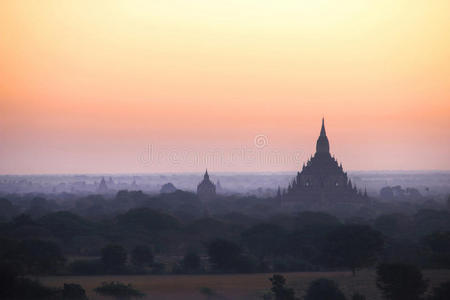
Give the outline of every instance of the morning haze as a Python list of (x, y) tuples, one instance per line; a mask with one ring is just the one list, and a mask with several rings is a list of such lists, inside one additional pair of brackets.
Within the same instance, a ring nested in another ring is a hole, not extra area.
[(327, 0), (305, 1), (126, 0), (56, 1), (1, 0), (0, 13), (0, 300), (203, 299), (250, 300), (450, 300), (450, 45), (450, 1)]

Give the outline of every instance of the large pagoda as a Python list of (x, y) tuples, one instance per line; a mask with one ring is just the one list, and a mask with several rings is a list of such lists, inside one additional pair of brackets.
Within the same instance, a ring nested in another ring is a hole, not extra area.
[(303, 166), (302, 171), (297, 173), (297, 175), (289, 185), (287, 189), (282, 196), (283, 201), (296, 201), (315, 203), (344, 202), (352, 202), (362, 200), (367, 198), (367, 194), (357, 190), (356, 186), (352, 184), (342, 166), (330, 153), (330, 147), (325, 128), (324, 119), (322, 119), (322, 125), (319, 137), (316, 144), (316, 153)]

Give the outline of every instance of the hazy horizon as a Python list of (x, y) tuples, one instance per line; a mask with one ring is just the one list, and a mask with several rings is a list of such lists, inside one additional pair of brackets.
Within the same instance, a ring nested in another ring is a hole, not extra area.
[[(178, 171), (144, 172), (129, 172), (107, 173), (98, 172), (86, 173), (0, 173), (0, 176), (84, 176), (82, 175), (91, 176), (128, 176), (161, 175), (199, 175), (197, 174), (204, 175), (205, 169), (200, 171)], [(385, 173), (402, 174), (413, 173), (417, 174), (426, 173), (450, 173), (450, 170), (440, 169), (434, 170), (344, 170), (345, 172), (352, 173), (370, 173), (374, 174), (379, 173)], [(208, 172), (217, 175), (246, 174), (256, 174), (254, 175), (263, 174), (294, 174), (300, 171), (301, 169), (281, 171), (269, 171), (271, 170), (264, 171), (215, 171), (208, 169)]]

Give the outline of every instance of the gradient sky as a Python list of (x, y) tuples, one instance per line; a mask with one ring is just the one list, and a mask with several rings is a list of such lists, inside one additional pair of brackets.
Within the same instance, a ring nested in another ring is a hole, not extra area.
[[(313, 151), (320, 128), (321, 119), (324, 115), (332, 151), (348, 170), (450, 170), (450, 1), (355, 0), (337, 1), (252, 1), (173, 0), (109, 1), (37, 1), (5, 0), (0, 2), (0, 174), (48, 173), (169, 172), (199, 171), (208, 166), (213, 171), (295, 171)], [(258, 148), (254, 142), (261, 134), (264, 147)]]

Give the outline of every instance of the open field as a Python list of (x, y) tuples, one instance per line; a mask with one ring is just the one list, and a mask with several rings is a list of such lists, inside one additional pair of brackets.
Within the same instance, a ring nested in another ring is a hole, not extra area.
[[(135, 287), (148, 295), (145, 299), (208, 299), (200, 290), (205, 286), (215, 291), (215, 296), (209, 299), (262, 299), (262, 295), (270, 289), (270, 283), (268, 279), (272, 274), (270, 273), (257, 274), (215, 275), (170, 275), (110, 276), (70, 276), (46, 277), (40, 278), (43, 284), (51, 286), (61, 286), (65, 283), (76, 283), (81, 284), (88, 294), (89, 298), (94, 300), (107, 299), (94, 294), (93, 289), (105, 281), (119, 281), (125, 283), (130, 283)], [(322, 277), (333, 279), (338, 283), (340, 288), (348, 295), (357, 292), (364, 294), (368, 300), (374, 300), (381, 299), (379, 292), (375, 285), (375, 272), (371, 270), (359, 272), (354, 278), (350, 272), (316, 272), (282, 273), (287, 279), (288, 286), (295, 288), (297, 296), (302, 296), (308, 285), (312, 280)], [(425, 277), (430, 280), (431, 287), (443, 282), (450, 279), (450, 270), (432, 270), (424, 272)]]

